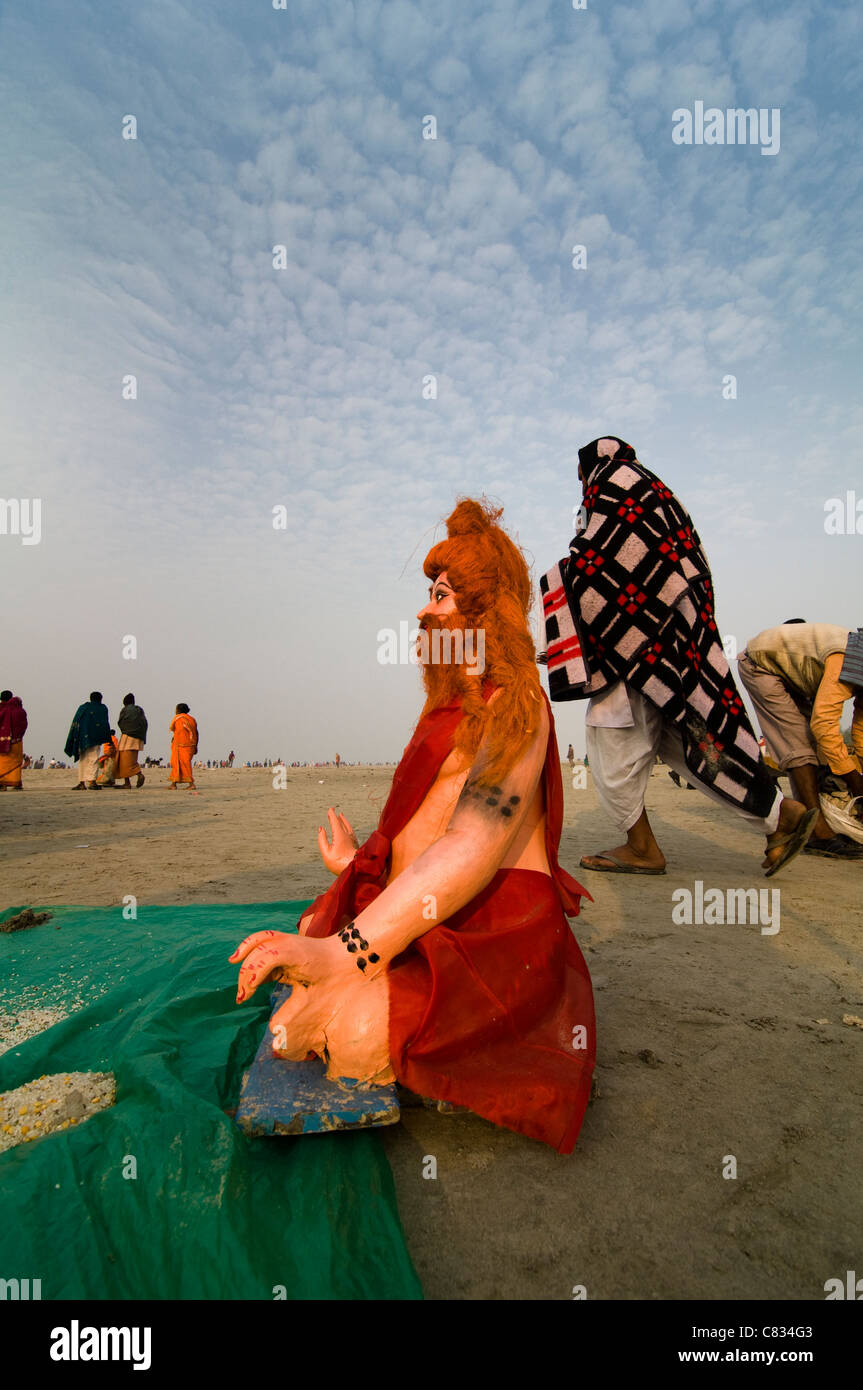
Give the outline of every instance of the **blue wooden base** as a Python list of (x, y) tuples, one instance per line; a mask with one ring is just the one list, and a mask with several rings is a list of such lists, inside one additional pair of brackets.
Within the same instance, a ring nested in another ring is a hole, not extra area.
[[(275, 1057), (272, 1051), (273, 1036), (267, 1029), (249, 1072), (244, 1076), (236, 1118), (237, 1123), (249, 1136), (272, 1135), (293, 1135), (389, 1125), (399, 1122), (400, 1110), (395, 1085), (357, 1088), (347, 1077), (344, 1085), (326, 1079), (326, 1064), (319, 1057), (309, 1061), (295, 1062)], [(290, 996), (291, 986), (277, 985), (273, 990), (271, 1014)]]

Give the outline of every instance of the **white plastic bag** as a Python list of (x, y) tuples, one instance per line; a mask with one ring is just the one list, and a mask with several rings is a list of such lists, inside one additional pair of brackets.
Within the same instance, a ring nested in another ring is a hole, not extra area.
[(830, 827), (838, 834), (843, 834), (863, 845), (863, 822), (851, 812), (858, 801), (863, 801), (861, 797), (853, 798), (829, 795), (822, 793), (820, 797), (821, 810)]

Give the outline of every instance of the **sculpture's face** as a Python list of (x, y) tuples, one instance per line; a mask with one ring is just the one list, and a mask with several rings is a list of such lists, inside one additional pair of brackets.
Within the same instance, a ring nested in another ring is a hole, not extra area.
[(417, 657), (420, 665), (427, 668), (429, 661), (430, 647), (425, 632), (437, 628), (454, 628), (463, 625), (459, 620), (455, 594), (444, 570), (429, 588), (429, 601), (417, 615), (420, 626), (420, 631), (417, 638)]
[(438, 619), (457, 612), (455, 593), (448, 581), (445, 570), (429, 588), (429, 601), (417, 615), (418, 620), (422, 626), (426, 618)]
[(448, 579), (446, 571), (442, 571), (429, 589), (429, 601), (417, 615), (420, 629), (417, 635), (416, 652), (417, 664), (421, 667), (427, 697), (434, 705), (447, 704), (458, 694), (464, 691), (466, 678), (465, 663), (475, 664), (475, 650), (472, 644), (468, 650), (466, 641), (440, 644), (439, 636), (440, 630), (456, 633), (465, 631), (465, 618), (459, 611), (454, 590)]

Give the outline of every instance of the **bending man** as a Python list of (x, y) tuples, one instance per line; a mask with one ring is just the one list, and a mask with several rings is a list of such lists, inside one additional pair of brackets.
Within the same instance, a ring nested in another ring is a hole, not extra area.
[[(820, 811), (818, 788), (818, 763), (827, 764), (834, 775), (842, 779), (855, 799), (863, 794), (863, 629), (853, 633), (834, 624), (814, 624), (794, 620), (764, 631), (751, 639), (738, 661), (739, 674), (753, 702), (763, 733), (781, 772), (788, 772), (797, 799), (819, 812), (806, 852), (834, 858), (863, 859), (863, 847), (833, 831)], [(854, 699), (852, 733), (854, 752), (848, 750), (840, 728), (844, 704)]]

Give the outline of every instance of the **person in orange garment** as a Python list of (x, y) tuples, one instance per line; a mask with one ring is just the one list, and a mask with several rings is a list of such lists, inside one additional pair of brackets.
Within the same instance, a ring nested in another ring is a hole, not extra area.
[(421, 612), (418, 655), (428, 699), (399, 765), (377, 829), (361, 847), (344, 817), (330, 816), (334, 842), (319, 831), (322, 858), (337, 880), (302, 917), (298, 935), (264, 930), (245, 939), (230, 958), (241, 962), (238, 1003), (271, 976), (294, 986), (269, 1023), (275, 1056), (302, 1061), (310, 1051), (327, 1060), (329, 1078), (350, 1086), (398, 1082), (423, 1097), (456, 1105), (568, 1154), (575, 1145), (589, 1099), (595, 1055), (594, 1003), (588, 969), (568, 923), (586, 892), (557, 862), (563, 812), (561, 766), (550, 706), (540, 684), (529, 624), (531, 589), (527, 563), (488, 504), (465, 498), (447, 520), (448, 538), (431, 549), (423, 568), (430, 581), (429, 600)]
[(22, 768), (24, 762), (23, 749), (23, 737), (28, 725), (28, 718), (20, 697), (14, 696), (11, 690), (0, 691), (0, 789), (5, 790), (7, 787), (23, 791)]
[(115, 730), (111, 728), (108, 740), (102, 745), (97, 762), (98, 770), (96, 780), (98, 787), (113, 787), (115, 783), (115, 773), (118, 748), (118, 743)]
[(171, 722), (170, 729), (173, 735), (171, 750), (171, 789), (176, 790), (180, 783), (188, 783), (190, 791), (195, 788), (192, 760), (198, 749), (198, 727), (196, 721), (190, 714), (188, 704), (180, 703), (176, 706), (175, 718)]

